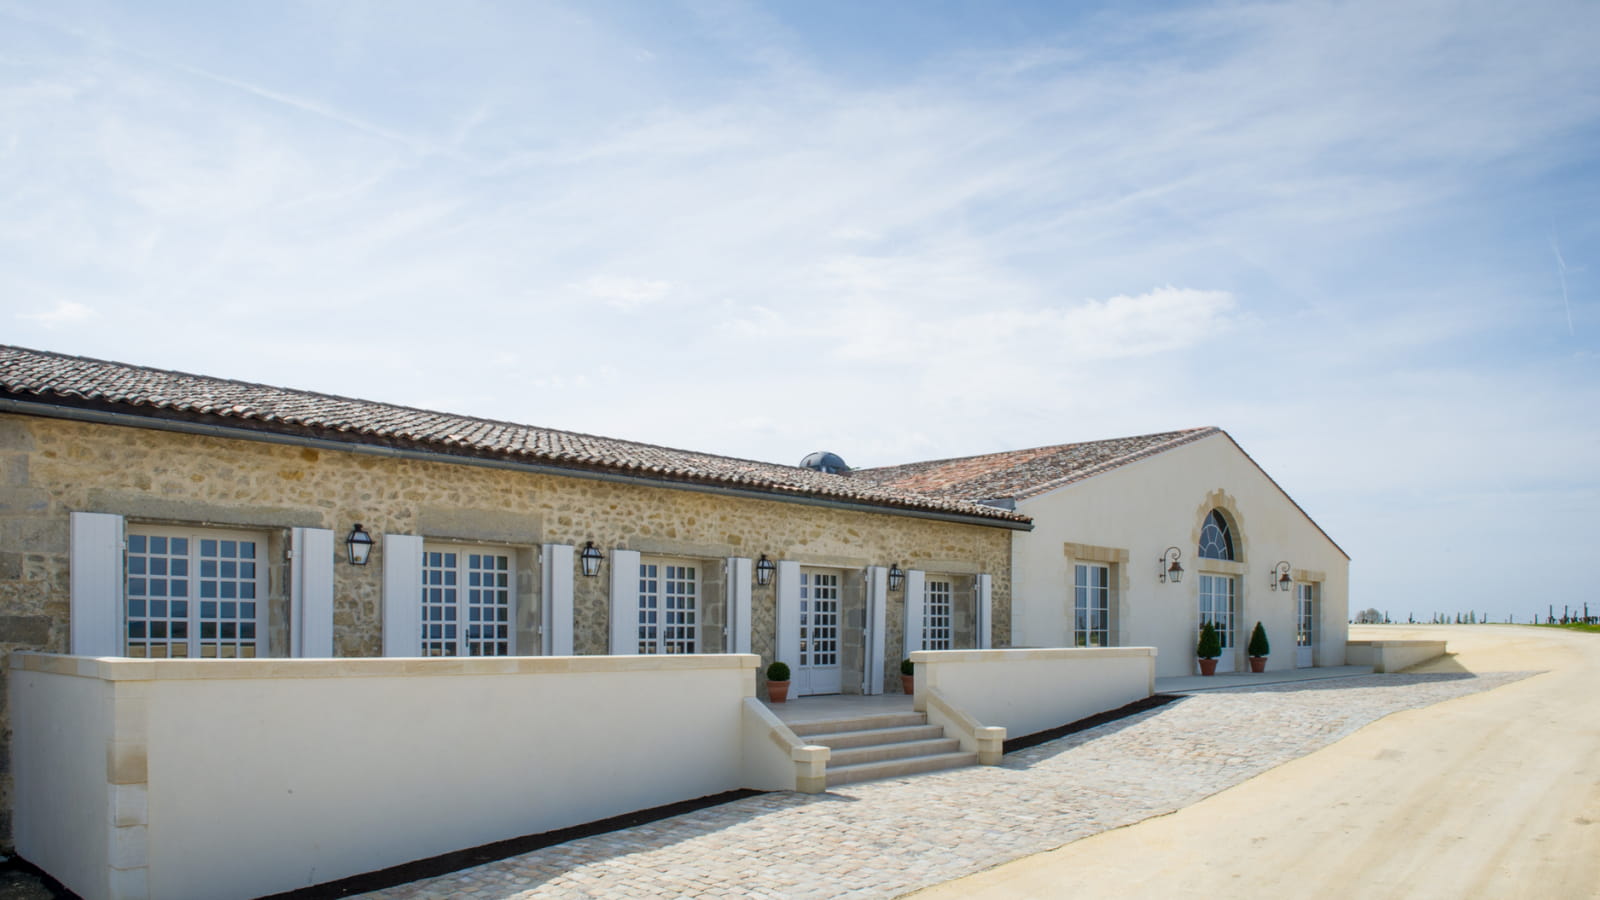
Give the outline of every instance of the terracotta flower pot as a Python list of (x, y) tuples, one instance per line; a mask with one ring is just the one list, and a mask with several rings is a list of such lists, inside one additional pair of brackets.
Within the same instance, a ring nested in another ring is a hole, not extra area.
[(1214, 676), (1217, 663), (1217, 658), (1200, 658), (1198, 661), (1202, 676)]
[(901, 674), (903, 692), (907, 695), (912, 695), (914, 692), (914, 676)]
[(1267, 657), (1248, 657), (1252, 673), (1264, 673)]
[(769, 701), (773, 703), (781, 703), (786, 702), (790, 685), (790, 681), (769, 681), (767, 685)]

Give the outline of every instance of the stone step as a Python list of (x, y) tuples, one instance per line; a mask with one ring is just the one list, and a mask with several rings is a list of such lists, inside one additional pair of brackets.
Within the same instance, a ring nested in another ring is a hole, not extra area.
[(798, 736), (802, 736), (878, 729), (927, 724), (927, 719), (925, 713), (907, 712), (905, 713), (888, 713), (793, 723), (788, 723), (791, 730)]
[(846, 784), (975, 765), (977, 761), (977, 754), (972, 752), (953, 752), (890, 760), (838, 767), (829, 766), (827, 770), (827, 783), (829, 787)]
[(806, 735), (806, 743), (826, 746), (836, 751), (856, 747), (940, 738), (945, 735), (941, 726), (924, 724), (885, 728)]
[(960, 750), (960, 743), (958, 739), (938, 737), (938, 738), (879, 744), (845, 749), (832, 749), (827, 765), (828, 771), (859, 764), (942, 754), (953, 753)]

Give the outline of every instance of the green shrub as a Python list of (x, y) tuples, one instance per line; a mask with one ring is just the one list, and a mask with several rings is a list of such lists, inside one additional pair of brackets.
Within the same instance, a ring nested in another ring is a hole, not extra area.
[(1265, 630), (1262, 623), (1258, 621), (1255, 626), (1247, 647), (1248, 655), (1252, 657), (1267, 657), (1270, 652), (1270, 644)]
[(1222, 653), (1221, 640), (1213, 623), (1208, 621), (1203, 623), (1196, 652), (1198, 657), (1204, 659), (1214, 659), (1220, 657)]
[(766, 670), (766, 677), (769, 682), (786, 682), (790, 680), (791, 675), (789, 666), (785, 663), (780, 661), (773, 661)]
[(908, 658), (902, 660), (900, 667), (900, 671), (902, 675), (910, 676), (914, 676), (914, 663)]

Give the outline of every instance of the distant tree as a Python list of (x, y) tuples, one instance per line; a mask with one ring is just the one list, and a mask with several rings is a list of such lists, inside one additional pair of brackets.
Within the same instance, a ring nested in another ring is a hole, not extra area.
[(1368, 608), (1357, 613), (1355, 621), (1356, 624), (1378, 624), (1384, 622), (1384, 615), (1379, 611), (1374, 608)]

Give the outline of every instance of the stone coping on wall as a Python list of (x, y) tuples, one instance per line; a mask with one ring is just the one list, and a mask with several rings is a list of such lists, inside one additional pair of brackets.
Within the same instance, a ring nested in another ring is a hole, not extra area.
[(11, 669), (113, 681), (148, 681), (226, 679), (255, 679), (441, 676), (470, 676), (544, 674), (586, 674), (715, 670), (757, 670), (761, 658), (753, 654), (690, 654), (667, 656), (570, 656), (462, 658), (369, 658), (213, 660), (172, 659), (160, 660), (107, 657), (88, 657), (19, 651), (11, 656)]
[(1093, 648), (1021, 648), (978, 650), (915, 651), (909, 656), (914, 663), (996, 663), (1076, 659), (1100, 659), (1130, 657), (1155, 657), (1158, 649), (1148, 646)]

